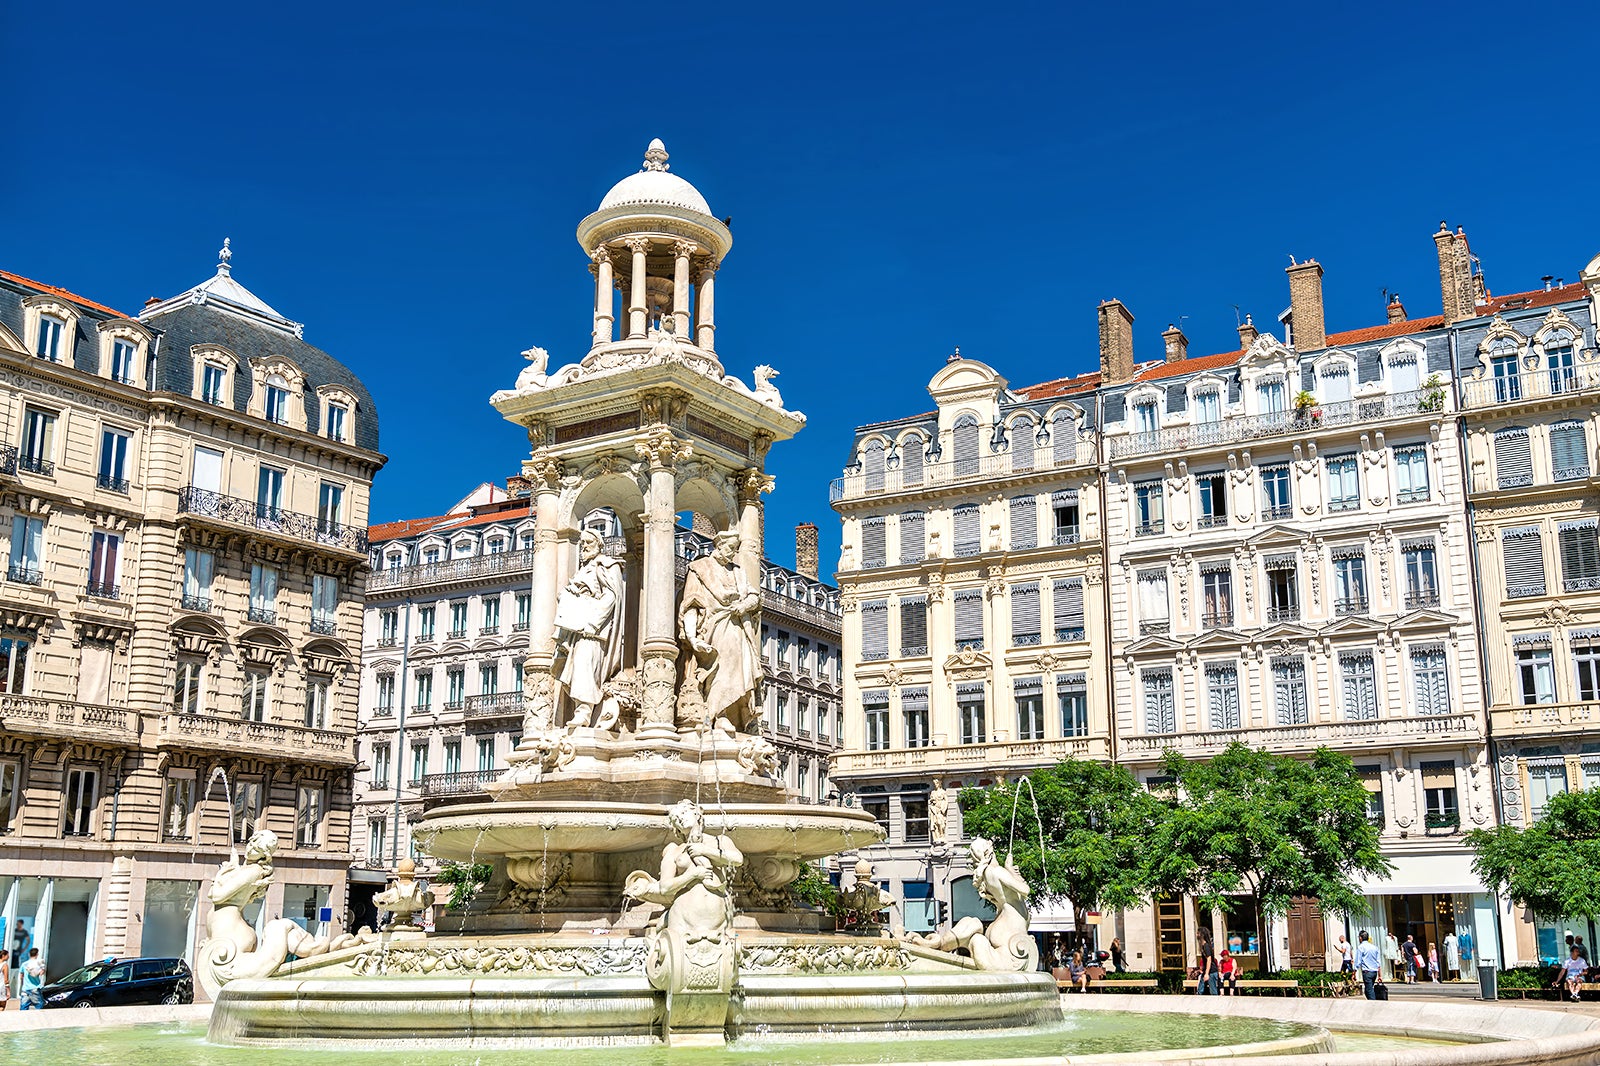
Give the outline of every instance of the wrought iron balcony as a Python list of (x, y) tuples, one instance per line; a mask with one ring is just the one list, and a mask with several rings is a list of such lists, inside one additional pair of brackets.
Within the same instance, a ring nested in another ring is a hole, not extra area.
[(423, 586), (455, 583), (493, 577), (528, 575), (532, 573), (534, 549), (528, 548), (519, 550), (388, 569), (369, 574), (366, 584), (368, 593), (394, 591)]
[(235, 526), (323, 545), (345, 551), (365, 553), (368, 546), (365, 528), (341, 525), (313, 515), (294, 512), (192, 486), (180, 490), (178, 512)]
[(1334, 604), (1335, 615), (1339, 617), (1365, 614), (1368, 610), (1368, 600), (1366, 596), (1338, 598)]
[(1584, 394), (1600, 390), (1600, 372), (1591, 366), (1524, 371), (1515, 375), (1501, 376), (1489, 375), (1480, 380), (1468, 380), (1461, 383), (1463, 409), (1497, 408), (1524, 401), (1547, 400), (1554, 397)]
[(1447, 811), (1443, 812), (1430, 812), (1425, 815), (1425, 828), (1432, 830), (1449, 830), (1453, 831), (1459, 829), (1460, 819), (1458, 811)]
[(1266, 619), (1267, 623), (1295, 622), (1300, 620), (1301, 610), (1299, 604), (1291, 604), (1282, 606), (1269, 606), (1266, 610)]
[(16, 464), (17, 470), (49, 476), (53, 476), (55, 469), (53, 462), (41, 456), (26, 454), (17, 456)]
[(102, 599), (115, 600), (120, 598), (120, 591), (118, 585), (91, 581), (86, 585), (86, 593), (89, 597)]
[(1568, 592), (1587, 591), (1600, 589), (1600, 576), (1574, 576), (1563, 578), (1563, 589)]
[(984, 646), (984, 640), (980, 638), (976, 639), (957, 640), (955, 646), (957, 651), (970, 650), (983, 650)]
[(1135, 537), (1144, 537), (1158, 535), (1164, 533), (1164, 521), (1155, 521), (1136, 525), (1134, 531)]
[(918, 645), (903, 645), (901, 655), (902, 658), (926, 657), (928, 654), (928, 647), (925, 643)]
[(511, 631), (514, 633), (528, 632), (531, 624), (527, 621), (519, 621), (512, 624)]
[(1430, 490), (1426, 487), (1398, 490), (1395, 497), (1397, 503), (1404, 503), (1427, 502), (1430, 498)]
[(391, 648), (396, 647), (398, 643), (398, 638), (394, 635), (390, 634), (381, 636), (376, 640), (376, 646), (380, 648)]
[(1070, 643), (1081, 642), (1086, 639), (1086, 630), (1081, 627), (1058, 627), (1055, 632), (1056, 643)]
[(97, 484), (99, 488), (123, 495), (129, 495), (130, 485), (128, 479), (102, 473), (97, 476)]
[(1202, 616), (1202, 625), (1206, 628), (1223, 628), (1233, 625), (1233, 615), (1231, 611), (1215, 611), (1213, 612), (1205, 612)]
[(463, 626), (458, 628), (453, 628), (448, 631), (446, 639), (464, 639), (467, 634), (467, 629)]
[(1109, 441), (1110, 457), (1116, 459), (1166, 452), (1179, 452), (1210, 446), (1218, 446), (1304, 434), (1428, 412), (1431, 404), (1430, 390), (1415, 390), (1387, 396), (1319, 405), (1320, 415), (1291, 411), (1231, 416), (1219, 420), (1113, 437)]
[(1056, 546), (1064, 546), (1080, 543), (1081, 537), (1079, 527), (1057, 528), (1054, 534), (1053, 541)]
[(17, 449), (13, 445), (5, 444), (0, 446), (0, 474), (15, 474), (18, 463)]
[(1202, 514), (1197, 518), (1196, 523), (1197, 528), (1207, 529), (1212, 528), (1225, 527), (1228, 522), (1228, 516), (1225, 514)]
[(310, 623), (310, 633), (318, 635), (335, 635), (337, 631), (337, 621), (332, 618), (321, 618), (313, 617)]
[(1330, 499), (1328, 506), (1329, 513), (1349, 512), (1348, 511), (1358, 510), (1360, 506), (1360, 500), (1358, 496), (1353, 498), (1335, 499)]
[(480, 635), (487, 636), (498, 635), (500, 628), (498, 625), (486, 625), (480, 628)]
[(42, 571), (23, 564), (11, 563), (8, 568), (7, 575), (8, 580), (14, 583), (30, 585), (39, 585), (42, 581)]
[(205, 613), (210, 613), (212, 606), (209, 596), (199, 595), (183, 594), (180, 599), (180, 607), (184, 610)]
[(1220, 751), (1236, 740), (1251, 748), (1266, 747), (1276, 751), (1312, 751), (1319, 747), (1381, 749), (1409, 743), (1431, 744), (1474, 740), (1482, 737), (1482, 727), (1477, 714), (1450, 714), (1354, 720), (1254, 727), (1222, 731), (1210, 729), (1169, 734), (1126, 735), (1120, 741), (1124, 759), (1132, 761), (1157, 758), (1167, 749), (1205, 758)]
[(1021, 647), (1039, 645), (1041, 642), (1041, 634), (1037, 632), (1032, 633), (1020, 634), (1013, 634), (1012, 641), (1013, 646)]
[(523, 714), (524, 698), (523, 692), (515, 690), (501, 693), (485, 693), (467, 697), (465, 701), (464, 711), (466, 718), (519, 717)]
[(268, 625), (275, 625), (277, 621), (275, 609), (255, 606), (250, 606), (247, 611), (247, 620), (252, 623)]
[(491, 769), (426, 775), (420, 782), (420, 793), (426, 799), (441, 797), (473, 794), (482, 792), (483, 786), (494, 781), (501, 771)]
[(1440, 603), (1440, 595), (1436, 589), (1409, 590), (1405, 596), (1405, 605), (1408, 610), (1413, 610), (1425, 608), (1437, 608)]
[(1052, 445), (1021, 452), (1011, 450), (970, 459), (935, 463), (926, 462), (907, 468), (903, 462), (897, 468), (871, 472), (853, 466), (830, 484), (830, 502), (909, 492), (972, 481), (980, 481), (1095, 464), (1098, 460), (1098, 446), (1092, 435), (1087, 434), (1058, 450)]

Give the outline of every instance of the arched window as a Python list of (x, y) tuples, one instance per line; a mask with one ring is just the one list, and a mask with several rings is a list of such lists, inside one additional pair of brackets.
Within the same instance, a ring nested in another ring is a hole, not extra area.
[(954, 469), (955, 477), (965, 477), (976, 476), (979, 471), (979, 428), (977, 418), (968, 412), (958, 417), (953, 427)]
[(1012, 424), (1011, 431), (1012, 471), (1029, 471), (1034, 469), (1035, 435), (1035, 424), (1032, 416), (1024, 415), (1017, 418)]
[(1071, 464), (1076, 459), (1077, 441), (1077, 433), (1076, 422), (1068, 411), (1062, 410), (1052, 415), (1050, 432), (1053, 464), (1058, 466)]
[(1551, 394), (1571, 391), (1577, 387), (1573, 335), (1565, 330), (1554, 330), (1545, 337), (1543, 344), (1550, 381)]
[(914, 433), (907, 436), (900, 444), (902, 480), (903, 486), (920, 486), (923, 482), (923, 471), (925, 443), (920, 435)]
[(861, 460), (864, 477), (864, 487), (867, 492), (880, 491), (884, 488), (885, 448), (883, 440), (871, 440), (864, 445), (861, 452)]

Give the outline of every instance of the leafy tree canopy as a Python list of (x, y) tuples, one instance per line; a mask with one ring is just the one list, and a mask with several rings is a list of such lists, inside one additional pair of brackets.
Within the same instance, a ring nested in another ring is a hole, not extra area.
[(1556, 795), (1549, 800), (1542, 818), (1525, 829), (1509, 826), (1469, 831), (1465, 841), (1476, 853), (1472, 868), (1488, 885), (1547, 921), (1570, 917), (1600, 918), (1600, 788)]
[(1366, 906), (1356, 877), (1386, 875), (1393, 867), (1380, 853), (1378, 831), (1366, 817), (1367, 792), (1349, 756), (1319, 748), (1308, 760), (1254, 749), (1236, 741), (1209, 761), (1190, 760), (1169, 750), (1163, 766), (1177, 786), (1148, 855), (1152, 880), (1164, 891), (1185, 891), (1195, 895), (1203, 907), (1224, 909), (1228, 894), (1254, 894), (1265, 918), (1284, 915), (1297, 895), (1318, 896), (1325, 913), (1360, 913)]
[(1029, 773), (1026, 786), (1014, 783), (962, 790), (959, 803), (966, 837), (987, 837), (1003, 857), (1009, 845), (1017, 868), (1036, 895), (1064, 895), (1075, 911), (1137, 906), (1151, 898), (1146, 859), (1156, 824), (1163, 812), (1161, 803), (1144, 790), (1125, 767), (1082, 761), (1070, 761)]

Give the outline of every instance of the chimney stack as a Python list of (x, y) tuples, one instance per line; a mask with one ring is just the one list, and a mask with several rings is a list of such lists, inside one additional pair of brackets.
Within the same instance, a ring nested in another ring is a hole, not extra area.
[(1165, 360), (1169, 363), (1181, 362), (1186, 358), (1188, 341), (1181, 329), (1174, 324), (1170, 324), (1162, 334), (1165, 345)]
[(801, 523), (796, 526), (795, 535), (795, 545), (796, 571), (804, 576), (815, 580), (819, 579), (819, 529), (814, 523)]
[(1120, 300), (1112, 299), (1099, 304), (1099, 336), (1102, 384), (1113, 385), (1128, 382), (1134, 375), (1133, 338), (1132, 333), (1133, 315)]
[(1475, 287), (1467, 238), (1460, 227), (1452, 235), (1445, 221), (1441, 221), (1440, 228), (1434, 236), (1438, 256), (1443, 316), (1447, 326), (1476, 316), (1477, 291)]
[(1259, 332), (1253, 324), (1253, 317), (1247, 314), (1243, 323), (1237, 327), (1240, 340), (1240, 351), (1247, 351), (1259, 337)]
[(1406, 313), (1398, 294), (1392, 294), (1386, 307), (1387, 321), (1392, 324), (1406, 321)]
[(1289, 279), (1294, 347), (1301, 352), (1316, 351), (1326, 347), (1324, 311), (1321, 279), (1324, 270), (1316, 260), (1309, 259), (1302, 263), (1295, 263), (1286, 269)]

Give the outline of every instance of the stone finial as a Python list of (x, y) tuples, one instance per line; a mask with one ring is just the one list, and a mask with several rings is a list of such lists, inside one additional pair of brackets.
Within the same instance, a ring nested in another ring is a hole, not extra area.
[(667, 162), (670, 157), (659, 137), (650, 142), (644, 157), (643, 170), (648, 171), (666, 171), (670, 169)]
[(218, 252), (219, 261), (217, 267), (217, 274), (223, 276), (228, 276), (231, 270), (230, 261), (233, 254), (231, 250), (231, 238), (225, 237), (222, 248)]
[(947, 364), (961, 361), (962, 358), (959, 346), (955, 346), (952, 353), (947, 358)]

